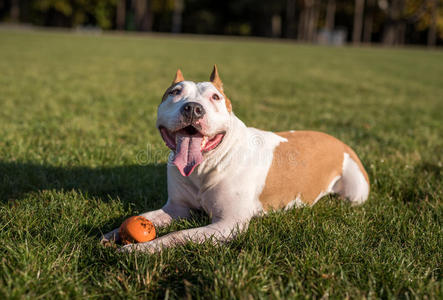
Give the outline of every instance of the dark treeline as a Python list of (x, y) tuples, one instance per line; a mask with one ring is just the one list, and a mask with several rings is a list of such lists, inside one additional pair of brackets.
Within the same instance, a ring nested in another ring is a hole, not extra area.
[(426, 44), (432, 46), (443, 43), (443, 0), (228, 0), (224, 1), (204, 0), (22, 0), (2, 0), (0, 4), (0, 20), (4, 22), (20, 22), (43, 26), (100, 28), (107, 30), (149, 31), (162, 32), (233, 35), (256, 36), (293, 39), (309, 42), (316, 42), (330, 44), (342, 44), (346, 42), (358, 43), (382, 43), (388, 45), (417, 44)]

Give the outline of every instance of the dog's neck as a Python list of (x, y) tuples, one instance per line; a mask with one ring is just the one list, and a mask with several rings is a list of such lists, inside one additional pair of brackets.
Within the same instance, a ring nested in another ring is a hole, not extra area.
[(191, 176), (191, 177), (196, 176), (202, 179), (204, 178), (218, 168), (221, 169), (228, 165), (232, 158), (232, 153), (239, 153), (238, 149), (242, 147), (242, 143), (247, 139), (247, 127), (240, 119), (236, 117), (234, 113), (231, 113), (230, 124), (222, 142), (213, 150), (204, 154), (204, 161), (199, 165)]

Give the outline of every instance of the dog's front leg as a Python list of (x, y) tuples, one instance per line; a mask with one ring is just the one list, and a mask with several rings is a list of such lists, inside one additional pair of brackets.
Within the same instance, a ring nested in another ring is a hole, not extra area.
[(126, 245), (119, 250), (122, 252), (131, 252), (136, 251), (152, 253), (160, 251), (165, 248), (168, 248), (187, 243), (187, 242), (202, 243), (210, 238), (214, 242), (220, 242), (229, 240), (235, 237), (235, 235), (247, 228), (249, 220), (243, 220), (240, 222), (226, 221), (220, 220), (209, 225), (197, 228), (173, 232), (152, 241), (143, 243)]
[[(190, 217), (190, 211), (189, 207), (183, 206), (178, 204), (174, 204), (169, 201), (166, 205), (160, 209), (140, 214), (144, 217), (149, 220), (153, 223), (155, 227), (160, 227), (169, 225), (174, 219), (185, 218)], [(119, 231), (119, 227), (109, 232), (101, 237), (101, 244), (105, 244), (111, 241), (120, 242)]]

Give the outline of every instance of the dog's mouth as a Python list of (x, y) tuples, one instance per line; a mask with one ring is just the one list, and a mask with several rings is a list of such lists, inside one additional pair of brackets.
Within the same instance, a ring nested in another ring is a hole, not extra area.
[(161, 135), (167, 146), (175, 153), (173, 162), (177, 167), (183, 176), (189, 176), (193, 171), (203, 160), (203, 153), (210, 151), (217, 147), (223, 139), (225, 133), (220, 133), (210, 136), (205, 135), (195, 127), (191, 125), (187, 126), (175, 131), (171, 131), (162, 126), (159, 127)]

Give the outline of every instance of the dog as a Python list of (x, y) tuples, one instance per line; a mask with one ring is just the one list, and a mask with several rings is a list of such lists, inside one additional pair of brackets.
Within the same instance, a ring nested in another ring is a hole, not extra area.
[[(275, 210), (286, 210), (293, 207), (312, 206), (322, 197), (331, 193), (338, 194), (353, 204), (361, 204), (367, 200), (370, 187), (368, 176), (359, 158), (351, 148), (337, 139), (324, 133), (312, 131), (289, 131), (275, 133), (248, 127), (234, 114), (231, 102), (226, 95), (216, 66), (214, 66), (209, 82), (200, 82), (186, 81), (178, 69), (171, 86), (167, 88), (158, 107), (156, 126), (167, 146), (171, 150), (167, 167), (167, 180), (168, 198), (166, 204), (160, 209), (141, 214), (157, 227), (166, 226), (176, 219), (189, 217), (191, 209), (203, 210), (211, 217), (211, 225), (173, 232), (148, 242), (123, 246), (119, 251), (128, 252), (135, 251), (154, 252), (188, 242), (201, 243), (209, 239), (215, 242), (228, 241), (247, 228), (251, 218)], [(102, 242), (119, 241), (118, 228), (102, 236)]]

